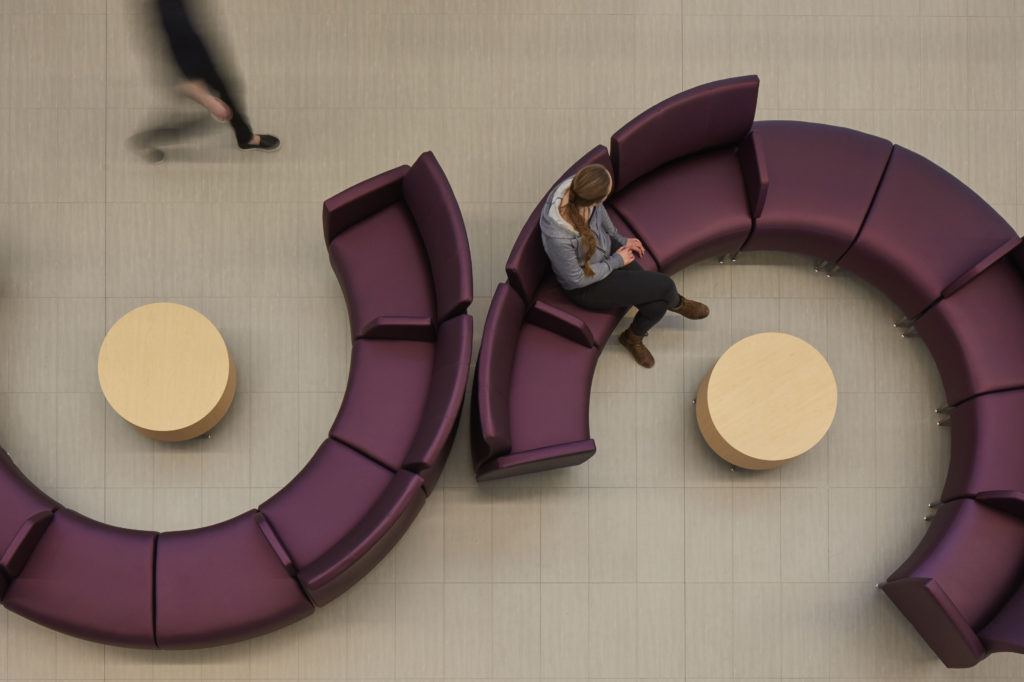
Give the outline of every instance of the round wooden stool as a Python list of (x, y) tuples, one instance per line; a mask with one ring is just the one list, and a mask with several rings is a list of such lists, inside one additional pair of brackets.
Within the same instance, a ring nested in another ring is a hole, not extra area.
[(768, 469), (777, 467), (809, 450), (823, 438), (834, 420), (837, 404), (837, 388), (834, 376), (825, 358), (812, 346), (799, 338), (784, 333), (760, 333), (742, 339), (725, 351), (700, 384), (696, 404), (697, 422), (703, 437), (714, 452), (736, 466), (749, 469)]
[(236, 387), (236, 368), (221, 334), (205, 316), (189, 307), (173, 303), (154, 303), (134, 309), (117, 321), (105, 336), (98, 358), (99, 381), (105, 398), (116, 412), (145, 436), (162, 441), (184, 441), (206, 433), (222, 419), (232, 402)]

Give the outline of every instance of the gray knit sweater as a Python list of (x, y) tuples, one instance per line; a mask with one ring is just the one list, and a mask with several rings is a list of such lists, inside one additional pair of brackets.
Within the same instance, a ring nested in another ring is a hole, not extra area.
[(583, 269), (584, 247), (580, 235), (559, 213), (560, 203), (571, 182), (570, 177), (557, 186), (549, 195), (541, 213), (540, 224), (543, 247), (550, 261), (557, 280), (563, 289), (570, 290), (585, 287), (604, 279), (614, 270), (624, 265), (623, 258), (614, 251), (627, 243), (626, 239), (618, 233), (603, 205), (595, 206), (588, 223), (596, 238), (596, 249), (590, 260), (593, 275), (586, 276)]

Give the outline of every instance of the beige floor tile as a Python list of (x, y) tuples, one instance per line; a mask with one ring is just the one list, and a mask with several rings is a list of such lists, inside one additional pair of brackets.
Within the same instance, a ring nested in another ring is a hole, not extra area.
[(299, 664), (299, 636), (294, 628), (285, 628), (260, 638), (258, 646), (251, 647), (250, 654), (250, 671), (251, 679), (258, 680), (292, 680), (297, 679)]
[(636, 484), (638, 461), (638, 447), (637, 402), (633, 393), (602, 393), (591, 395), (590, 414), (591, 436), (598, 445), (600, 451), (590, 460), (590, 486), (632, 486)]
[(106, 492), (105, 488), (57, 488), (55, 497), (62, 505), (97, 521), (105, 521), (105, 504)]
[(112, 488), (152, 487), (154, 478), (154, 461), (155, 449), (154, 442), (143, 436), (120, 417), (107, 405), (106, 410), (105, 428), (106, 454), (105, 469), (106, 485), (108, 491)]
[[(98, 203), (47, 203), (43, 204), (12, 204), (6, 207), (4, 223), (7, 231), (4, 244), (11, 267), (5, 276), (4, 296), (24, 297), (96, 297), (105, 295), (103, 278), (104, 206)], [(49, 258), (41, 259), (36, 255), (49, 254)]]
[(780, 586), (779, 623), (779, 660), (781, 676), (788, 678), (826, 677), (829, 672), (829, 649), (830, 633), (837, 619), (831, 612), (831, 590), (829, 585), (824, 583), (784, 583)]
[[(683, 78), (683, 48), (681, 22), (659, 14), (638, 13), (635, 18), (635, 45), (633, 89), (634, 93), (634, 105), (641, 111), (681, 91)], [(679, 2), (662, 4), (675, 6), (676, 14), (679, 9)]]
[(727, 582), (733, 580), (733, 490), (726, 488), (688, 488), (685, 497), (685, 578), (688, 583)]
[(586, 678), (589, 673), (589, 644), (590, 600), (588, 586), (584, 583), (545, 584), (541, 584), (541, 613), (540, 624), (541, 646), (541, 678)]
[(57, 486), (57, 476), (56, 393), (10, 393), (0, 396), (0, 433), (3, 446), (18, 468), (43, 491), (52, 493)]
[(780, 301), (776, 298), (735, 298), (731, 300), (732, 332), (737, 340), (759, 333), (780, 331)]
[(318, 298), (314, 299), (300, 299), (296, 304), (299, 323), (299, 350), (298, 387), (300, 391), (333, 392), (344, 392), (347, 383), (350, 358), (350, 334), (346, 309), (337, 298)]
[(444, 529), (445, 581), (450, 583), (491, 582), (492, 578), (492, 500), (488, 491), (478, 488), (447, 488), (443, 490), (444, 500)]
[(546, 582), (584, 582), (589, 579), (589, 495), (587, 489), (554, 489), (544, 488), (541, 494), (541, 581)]
[(492, 677), (499, 678), (535, 679), (540, 675), (541, 653), (541, 600), (542, 584), (536, 582), (525, 584), (520, 583), (493, 585), (493, 648)]
[(685, 586), (681, 584), (638, 584), (637, 592), (637, 676), (641, 678), (682, 678), (685, 674)]
[(635, 582), (637, 577), (637, 492), (635, 488), (595, 488), (590, 489), (589, 510), (589, 579), (592, 583), (611, 582)]
[(153, 502), (153, 515), (152, 524), (148, 527), (159, 532), (194, 529), (203, 526), (202, 505), (203, 493), (201, 488), (156, 488), (152, 490)]
[(873, 549), (877, 542), (877, 497), (875, 488), (834, 488), (830, 490), (828, 517), (829, 523), (829, 577), (833, 582), (878, 581), (879, 577)]
[(683, 342), (685, 350), (684, 371), (685, 383), (684, 392), (695, 394), (704, 377), (724, 351), (739, 339), (732, 333), (732, 299), (702, 297), (701, 299), (713, 312), (708, 318), (684, 327)]
[(781, 537), (781, 492), (779, 488), (735, 488), (733, 492), (732, 516), (733, 520), (733, 559), (733, 579), (737, 582), (777, 582), (780, 577), (782, 548)]
[(253, 374), (248, 390), (259, 392), (298, 391), (299, 341), (299, 312), (294, 299), (270, 298), (253, 298), (251, 306), (252, 323), (251, 334), (251, 359), (250, 364)]
[(877, 444), (875, 437), (876, 412), (874, 394), (866, 393), (841, 393), (838, 401), (836, 417), (827, 436), (829, 464), (829, 485), (843, 487), (860, 487), (874, 485), (877, 460), (875, 455)]
[(780, 583), (754, 584), (739, 583), (734, 586), (733, 605), (733, 675), (738, 678), (761, 677), (775, 679), (781, 672), (781, 587)]
[(874, 327), (884, 325), (878, 318), (876, 307), (869, 301), (862, 299), (832, 299), (828, 305), (827, 359), (835, 377), (839, 392), (870, 392), (875, 390), (875, 355), (873, 351)]
[(687, 428), (696, 428), (692, 396), (683, 393), (660, 394), (636, 394), (638, 443), (636, 485), (647, 486), (684, 486), (689, 480), (685, 467), (684, 448), (688, 447)]
[(443, 489), (436, 487), (434, 492), (428, 499), (413, 523), (393, 551), (396, 567), (396, 580), (399, 584), (406, 583), (439, 583), (444, 581), (444, 498)]
[(348, 606), (347, 598), (343, 597), (318, 610), (311, 616), (290, 627), (296, 628), (299, 639), (299, 680), (345, 679), (346, 667), (348, 652), (348, 640), (350, 624), (346, 614)]
[(703, 677), (731, 678), (733, 673), (732, 660), (734, 586), (730, 584), (697, 584), (687, 583), (685, 592), (686, 670), (687, 679)]
[(93, 393), (67, 393), (56, 396), (57, 421), (56, 426), (56, 487), (84, 487), (103, 488), (105, 481), (105, 424), (106, 414), (105, 401), (101, 395)]
[(104, 105), (105, 79), (105, 18), (100, 14), (56, 14), (10, 14), (4, 22), (8, 24), (11, 43), (7, 97), (11, 107), (30, 108), (55, 107), (101, 109)]
[(251, 408), (250, 437), (250, 481), (253, 486), (284, 486), (299, 470), (300, 462), (306, 462), (312, 453), (300, 452), (298, 446), (298, 395), (293, 393), (252, 393), (250, 397)]
[(58, 315), (60, 307), (56, 298), (35, 299), (18, 298), (0, 300), (0, 307), (9, 323), (9, 335), (5, 342), (9, 356), (8, 390), (15, 392), (32, 392), (53, 391), (57, 389), (57, 361), (59, 320)]
[[(638, 488), (636, 492), (636, 549), (637, 581), (643, 583), (677, 583), (686, 580), (685, 548), (685, 492), (683, 488)], [(648, 676), (643, 670), (645, 658), (642, 654), (639, 658), (641, 665), (640, 675)], [(656, 662), (649, 661), (654, 668), (658, 667)], [(650, 594), (658, 590), (653, 590), (643, 594)]]
[[(650, 369), (639, 367), (628, 352), (618, 343), (617, 336), (609, 341), (614, 351), (623, 361), (631, 363), (636, 379), (636, 390), (638, 394), (648, 393), (661, 394), (678, 393), (688, 389), (685, 380), (685, 371), (687, 354), (686, 341), (686, 331), (690, 326), (699, 325), (701, 321), (693, 322), (684, 319), (673, 313), (666, 313), (666, 317), (655, 327), (644, 342), (654, 356), (656, 363), (655, 367)], [(631, 323), (634, 313), (629, 313), (625, 322)], [(629, 325), (624, 323), (623, 330)]]
[(876, 485), (881, 487), (896, 486), (924, 486), (939, 490), (944, 480), (949, 462), (949, 429), (937, 427), (933, 405), (937, 402), (933, 396), (921, 394), (880, 394), (876, 395)]
[(363, 584), (356, 586), (345, 595), (346, 613), (348, 624), (348, 647), (346, 673), (349, 679), (390, 677), (395, 674), (396, 606), (396, 586), (384, 584)]
[(109, 489), (106, 496), (105, 522), (115, 526), (142, 530), (148, 530), (154, 527), (154, 498), (152, 490), (128, 488)]
[(495, 583), (540, 582), (541, 534), (541, 490), (537, 488), (510, 488), (491, 490), (492, 530), (491, 541), (493, 579)]
[(637, 602), (637, 584), (591, 584), (589, 591), (589, 658), (592, 677), (619, 679), (635, 677), (637, 668), (637, 645), (638, 625)]
[(176, 487), (193, 488), (202, 486), (203, 474), (203, 453), (202, 442), (205, 438), (201, 438), (179, 443), (155, 442), (154, 471), (154, 486), (171, 488)]
[(5, 156), (9, 165), (8, 196), (11, 201), (44, 203), (51, 202), (101, 202), (105, 199), (103, 132), (105, 113), (102, 109), (10, 109), (10, 115), (8, 152)]
[(493, 663), (493, 611), (492, 584), (445, 584), (444, 625), (444, 669), (446, 678), (479, 678), (489, 676)]
[(400, 679), (421, 679), (442, 677), (444, 673), (443, 648), (444, 586), (439, 584), (399, 584), (396, 589), (396, 629), (395, 674)]
[(785, 488), (781, 489), (781, 559), (780, 576), (783, 581), (807, 581), (828, 580), (829, 543), (829, 521), (828, 490), (824, 488)]

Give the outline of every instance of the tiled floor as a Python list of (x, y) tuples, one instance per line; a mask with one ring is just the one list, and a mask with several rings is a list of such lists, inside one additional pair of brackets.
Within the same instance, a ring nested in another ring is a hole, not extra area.
[[(432, 149), (446, 170), (464, 211), (473, 253), (477, 336), (512, 240), (543, 191), (564, 168), (644, 108), (689, 86), (729, 75), (761, 75), (760, 118), (794, 118), (840, 124), (883, 135), (944, 165), (1015, 223), (1024, 205), (1024, 3), (1019, 0), (218, 0), (206, 4), (246, 85), (251, 119), (285, 141), (277, 155), (242, 154), (224, 129), (170, 151), (168, 164), (148, 167), (126, 150), (125, 140), (146, 122), (182, 105), (169, 97), (139, 11), (143, 0), (0, 0), (0, 440), (35, 482), (66, 504), (113, 524), (168, 530), (220, 521), (259, 503), (296, 473), (324, 437), (345, 389), (349, 347), (346, 312), (322, 245), (319, 204), (326, 196)], [(817, 276), (803, 257), (748, 253), (736, 265), (701, 264), (676, 276), (688, 296), (709, 302), (713, 316), (698, 324), (667, 319), (649, 339), (658, 368), (641, 371), (615, 346), (600, 359), (590, 410), (599, 453), (584, 467), (479, 486), (472, 480), (464, 428), (440, 485), (399, 547), (358, 587), (302, 623), (264, 638), (214, 650), (174, 653), (105, 648), (51, 632), (0, 609), (0, 679), (617, 679), (994, 679), (1024, 677), (1024, 656), (996, 655), (972, 671), (946, 671), (874, 586), (905, 557), (923, 532), (926, 504), (939, 491), (948, 459), (948, 435), (932, 423), (942, 386), (920, 341), (898, 338), (889, 323), (895, 309), (876, 292), (849, 276)], [(696, 429), (691, 403), (700, 378), (720, 352), (743, 335), (770, 329), (796, 333), (826, 353), (840, 384), (839, 412), (828, 439), (799, 460), (771, 473), (733, 473), (705, 448)], [(110, 411), (100, 393), (94, 365), (103, 333), (124, 311), (156, 299), (192, 304), (220, 327), (239, 365), (239, 393), (229, 415), (210, 438), (175, 446), (147, 442)]]

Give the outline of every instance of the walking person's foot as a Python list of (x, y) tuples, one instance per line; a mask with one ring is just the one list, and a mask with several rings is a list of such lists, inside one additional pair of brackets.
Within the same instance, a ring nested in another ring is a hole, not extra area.
[(244, 145), (239, 145), (242, 150), (258, 150), (268, 152), (272, 152), (278, 150), (281, 144), (278, 138), (269, 134), (256, 134), (251, 138), (249, 142)]

